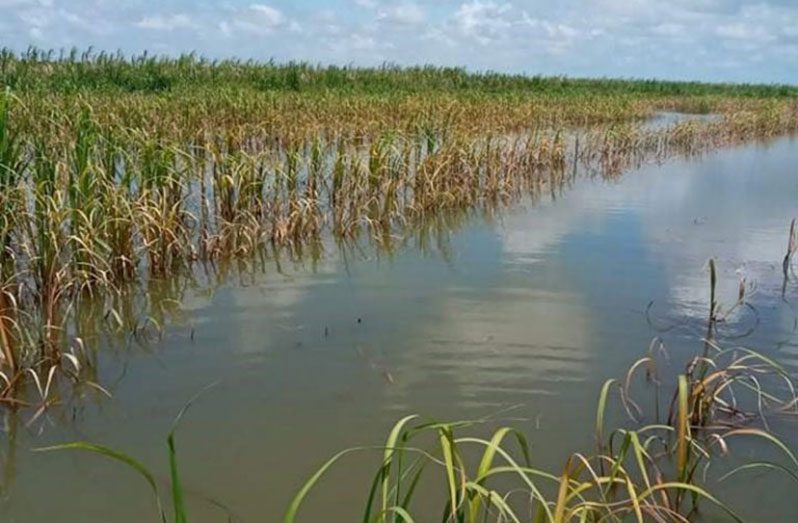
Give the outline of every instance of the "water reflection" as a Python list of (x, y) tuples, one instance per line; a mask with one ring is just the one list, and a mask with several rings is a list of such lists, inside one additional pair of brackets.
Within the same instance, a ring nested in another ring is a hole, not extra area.
[[(798, 161), (798, 142), (784, 138), (767, 146), (757, 145), (713, 153), (700, 160), (645, 166), (615, 182), (580, 177), (566, 190), (506, 210), (488, 209), (433, 221), (379, 253), (362, 245), (321, 244), (307, 252), (265, 256), (241, 265), (208, 267), (206, 272), (149, 289), (154, 301), (143, 304), (141, 294), (118, 306), (141, 310), (165, 327), (160, 341), (153, 331), (140, 331), (145, 343), (131, 343), (96, 360), (98, 381), (113, 391), (113, 401), (83, 402), (46, 421), (45, 433), (10, 416), (3, 462), (9, 471), (0, 514), (5, 521), (51, 521), (54, 514), (80, 514), (82, 521), (145, 521), (153, 514), (145, 486), (115, 465), (71, 455), (33, 455), (20, 449), (73, 439), (89, 439), (127, 450), (166, 476), (164, 441), (172, 417), (187, 399), (210, 382), (223, 381), (190, 412), (177, 436), (193, 521), (218, 521), (219, 513), (205, 498), (222, 499), (244, 521), (276, 518), (300, 483), (321, 461), (340, 448), (380, 442), (388, 426), (400, 415), (413, 412), (450, 419), (476, 418), (519, 403), (534, 448), (541, 448), (540, 466), (557, 466), (568, 451), (590, 445), (596, 393), (604, 379), (622, 374), (658, 334), (673, 353), (690, 354), (699, 348), (708, 308), (707, 258), (718, 259), (721, 301), (733, 304), (741, 277), (757, 285), (750, 299), (762, 322), (746, 341), (794, 368), (798, 365), (793, 309), (781, 299), (782, 265), (789, 221), (796, 213), (793, 167)], [(354, 464), (330, 480), (307, 507), (307, 520), (349, 521), (358, 516), (372, 469)], [(772, 500), (769, 517), (792, 519), (797, 509)], [(742, 314), (720, 332), (730, 337), (745, 330), (751, 317)], [(98, 334), (94, 346), (115, 345)], [(796, 296), (793, 282), (784, 295), (788, 302)], [(647, 308), (657, 323), (647, 322)]]
[(695, 122), (711, 122), (721, 119), (723, 115), (715, 114), (708, 114), (694, 113), (696, 114), (668, 111), (663, 111), (658, 113), (646, 122), (646, 127), (652, 130), (666, 128), (684, 121)]

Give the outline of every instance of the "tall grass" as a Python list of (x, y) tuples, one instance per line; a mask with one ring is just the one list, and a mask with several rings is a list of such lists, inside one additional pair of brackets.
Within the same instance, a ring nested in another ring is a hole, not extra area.
[(86, 90), (157, 91), (203, 87), (221, 88), (233, 85), (263, 90), (290, 91), (322, 90), (327, 91), (358, 91), (366, 93), (421, 92), (436, 90), (474, 91), (485, 92), (532, 91), (540, 93), (581, 97), (585, 95), (615, 93), (625, 95), (727, 95), (751, 97), (797, 96), (798, 88), (790, 85), (724, 84), (643, 80), (590, 79), (512, 75), (489, 72), (469, 72), (463, 68), (424, 66), (402, 68), (388, 63), (376, 68), (325, 66), (294, 62), (283, 64), (232, 59), (212, 60), (189, 53), (175, 58), (145, 54), (135, 56), (91, 50), (81, 51), (75, 49), (58, 51), (30, 48), (20, 55), (8, 49), (0, 49), (0, 76), (5, 84), (20, 90), (34, 89), (68, 91)]

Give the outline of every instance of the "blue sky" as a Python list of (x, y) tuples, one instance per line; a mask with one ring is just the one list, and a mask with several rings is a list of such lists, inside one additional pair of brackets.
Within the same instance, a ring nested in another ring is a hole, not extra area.
[(22, 50), (30, 45), (46, 48), (93, 47), (100, 49), (173, 54), (194, 51), (210, 57), (235, 57), (365, 65), (382, 63), (456, 65), (478, 70), (581, 76), (606, 76), (798, 83), (798, 0), (556, 0), (268, 0), (215, 2), (180, 0), (149, 2), (138, 0), (0, 0), (0, 45)]

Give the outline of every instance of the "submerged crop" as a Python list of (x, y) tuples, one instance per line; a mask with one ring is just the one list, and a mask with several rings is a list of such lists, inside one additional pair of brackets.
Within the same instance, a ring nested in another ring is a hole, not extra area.
[[(328, 69), (305, 66), (206, 61), (189, 56), (174, 60), (97, 54), (57, 56), (32, 50), (23, 56), (0, 53), (0, 157), (0, 399), (5, 405), (45, 408), (56, 400), (59, 383), (86, 383), (101, 391), (93, 373), (91, 346), (101, 337), (142, 340), (157, 336), (164, 320), (155, 313), (151, 290), (234, 261), (282, 252), (317, 255), (325, 243), (352, 244), (365, 241), (386, 250), (437, 223), (481, 210), (487, 212), (525, 197), (537, 198), (560, 191), (580, 172), (612, 177), (639, 163), (701, 153), (717, 147), (798, 131), (798, 106), (793, 88), (524, 78), (432, 68)], [(715, 113), (715, 118), (653, 129), (644, 120), (663, 109)], [(150, 314), (130, 314), (133, 295), (149, 302)]]

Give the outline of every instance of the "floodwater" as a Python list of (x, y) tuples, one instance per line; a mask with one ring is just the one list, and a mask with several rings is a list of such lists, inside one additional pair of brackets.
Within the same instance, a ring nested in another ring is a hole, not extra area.
[(645, 127), (653, 130), (664, 129), (675, 124), (686, 122), (706, 123), (720, 120), (723, 116), (713, 113), (686, 113), (667, 111), (663, 111), (656, 114), (645, 123)]
[[(179, 319), (171, 320), (162, 341), (145, 350), (135, 345), (101, 354), (100, 382), (114, 394), (112, 400), (93, 395), (64, 411), (48, 413), (26, 428), (27, 414), (9, 422), (3, 441), (0, 521), (26, 523), (61, 521), (137, 523), (156, 520), (147, 484), (119, 463), (79, 453), (32, 453), (30, 448), (82, 439), (107, 445), (137, 457), (164, 479), (168, 476), (166, 437), (175, 415), (188, 400), (209, 384), (217, 383), (193, 404), (176, 432), (179, 460), (192, 523), (229, 520), (213, 501), (227, 505), (237, 521), (278, 521), (300, 485), (332, 454), (346, 447), (381, 444), (392, 424), (406, 413), (450, 421), (494, 416), (528, 432), (534, 463), (557, 473), (570, 451), (591, 449), (597, 393), (605, 379), (624, 376), (629, 365), (645, 353), (652, 338), (660, 335), (673, 359), (682, 361), (700, 349), (709, 300), (707, 260), (714, 256), (719, 266), (720, 302), (734, 303), (740, 277), (757, 286), (750, 298), (760, 321), (751, 334), (733, 342), (758, 348), (793, 370), (798, 366), (798, 346), (790, 300), (798, 299), (798, 284), (789, 283), (781, 300), (782, 266), (790, 220), (798, 214), (798, 140), (785, 139), (710, 153), (702, 158), (645, 166), (614, 181), (582, 177), (554, 197), (517, 205), (488, 217), (475, 215), (455, 229), (428, 242), (413, 242), (389, 255), (371, 250), (341, 252), (329, 246), (320, 261), (269, 261), (250, 273), (234, 276), (212, 290), (188, 289)], [(375, 467), (368, 454), (345, 461), (318, 487), (300, 513), (303, 521), (351, 522), (360, 516)], [(749, 475), (712, 489), (752, 521), (796, 521), (798, 506), (789, 499), (793, 486), (774, 473)], [(757, 324), (753, 313), (743, 311), (720, 330), (731, 339)], [(777, 428), (787, 441), (798, 444), (798, 425), (784, 424)]]

